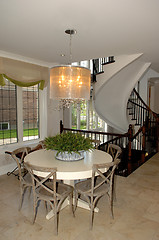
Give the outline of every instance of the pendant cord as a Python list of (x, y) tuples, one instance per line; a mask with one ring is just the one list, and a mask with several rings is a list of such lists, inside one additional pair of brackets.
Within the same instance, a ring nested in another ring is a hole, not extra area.
[(72, 62), (72, 34), (70, 32), (70, 66)]

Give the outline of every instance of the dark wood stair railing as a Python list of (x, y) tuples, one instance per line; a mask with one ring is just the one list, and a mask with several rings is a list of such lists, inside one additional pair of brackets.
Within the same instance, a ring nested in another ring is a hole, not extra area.
[[(133, 90), (128, 101), (128, 109), (129, 115), (132, 115), (132, 120), (136, 120), (136, 121), (135, 125), (139, 125), (141, 128), (144, 124), (146, 129), (145, 130), (148, 139), (148, 137), (152, 137), (153, 138), (153, 142), (155, 141), (156, 148), (156, 152), (158, 152), (159, 150), (159, 115), (151, 110), (149, 107), (143, 100), (135, 89), (133, 89)], [(146, 140), (147, 142), (147, 139)]]
[[(133, 116), (137, 121), (135, 123), (139, 125), (139, 129), (136, 134), (133, 131), (133, 127), (130, 123), (128, 131), (124, 134), (113, 133), (92, 131), (88, 130), (80, 130), (76, 129), (64, 128), (62, 121), (60, 121), (60, 133), (70, 131), (77, 133), (78, 132), (84, 136), (89, 137), (93, 140), (100, 140), (101, 144), (98, 147), (99, 150), (106, 151), (109, 143), (113, 143), (120, 146), (122, 149), (121, 162), (118, 169), (117, 174), (124, 176), (128, 176), (132, 172), (147, 160), (155, 153), (159, 151), (159, 116), (150, 109), (144, 102), (136, 91), (135, 88), (128, 102), (131, 103), (131, 109), (129, 105), (129, 110), (133, 110)], [(140, 113), (140, 118), (139, 116)]]

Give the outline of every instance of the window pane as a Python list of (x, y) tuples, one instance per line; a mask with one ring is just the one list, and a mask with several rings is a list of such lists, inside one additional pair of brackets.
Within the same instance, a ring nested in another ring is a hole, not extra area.
[(39, 94), (38, 85), (30, 87), (23, 87), (23, 141), (25, 141), (39, 138)]
[(86, 106), (86, 101), (82, 101), (81, 104), (80, 109), (81, 107), (80, 120), (80, 129), (86, 129), (86, 116), (87, 118), (86, 113), (86, 108), (87, 104)]
[(72, 106), (72, 127), (73, 129), (77, 129), (77, 108), (76, 104), (73, 103)]
[(6, 85), (4, 86), (0, 86), (0, 145), (8, 144), (17, 142), (17, 115), (16, 96), (16, 86), (12, 83), (11, 82), (6, 80)]
[[(105, 129), (106, 123), (102, 120), (99, 117), (95, 111), (93, 107), (92, 99), (88, 101), (82, 101), (79, 106), (78, 108), (77, 105), (78, 104), (72, 104), (72, 128), (76, 129), (79, 128), (79, 124), (80, 125), (80, 129), (95, 130), (100, 131), (105, 131)], [(88, 129), (87, 129), (87, 125), (88, 125)], [(77, 123), (79, 123), (80, 120), (80, 124)]]

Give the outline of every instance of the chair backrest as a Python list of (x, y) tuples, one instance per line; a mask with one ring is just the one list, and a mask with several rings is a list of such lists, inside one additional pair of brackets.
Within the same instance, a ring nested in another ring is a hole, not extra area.
[(41, 141), (37, 144), (39, 145), (37, 145), (30, 150), (30, 153), (41, 149), (44, 149), (44, 141)]
[(11, 155), (12, 157), (16, 162), (18, 169), (19, 173), (19, 177), (21, 180), (22, 174), (22, 168), (24, 167), (23, 162), (24, 164), (24, 158), (28, 153), (31, 149), (30, 147), (21, 147), (23, 148), (19, 148), (11, 152)]
[(113, 144), (108, 144), (107, 153), (109, 153), (112, 157), (114, 162), (118, 157), (119, 157), (122, 152), (121, 148), (117, 145)]
[(98, 149), (99, 144), (100, 146), (101, 141), (96, 139), (92, 140), (92, 141), (94, 144), (96, 149)]
[[(56, 168), (52, 168), (40, 167), (31, 165), (28, 163), (24, 163), (25, 168), (27, 169), (30, 174), (32, 179), (33, 189), (34, 193), (36, 192), (36, 188), (37, 189), (40, 187), (45, 190), (49, 192), (52, 196), (53, 197), (57, 196), (56, 187), (56, 173), (57, 169)], [(48, 180), (49, 180), (52, 179), (51, 184), (52, 182), (51, 189), (50, 187), (50, 183), (49, 186), (46, 184)], [(37, 175), (42, 175), (45, 177), (40, 177)], [(41, 173), (41, 174), (38, 173), (42, 172)]]
[[(112, 187), (113, 181), (115, 170), (120, 162), (120, 159), (116, 159), (115, 161), (108, 163), (98, 164), (94, 164), (92, 170), (92, 183), (91, 190), (92, 194), (96, 189), (100, 187), (104, 184), (105, 184), (109, 185), (109, 189), (113, 188)], [(95, 184), (96, 178), (95, 178), (98, 174), (98, 177), (97, 184)], [(106, 173), (108, 174), (105, 174)]]

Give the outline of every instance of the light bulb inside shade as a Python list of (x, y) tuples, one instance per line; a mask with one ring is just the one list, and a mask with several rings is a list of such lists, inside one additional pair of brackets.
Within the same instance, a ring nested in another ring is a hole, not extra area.
[(91, 74), (90, 69), (84, 67), (78, 66), (73, 66), (69, 65), (67, 66), (61, 66), (53, 67), (50, 71), (50, 98), (55, 99), (67, 100), (67, 99), (71, 101), (72, 99), (77, 100), (89, 100), (90, 98), (90, 94)]

